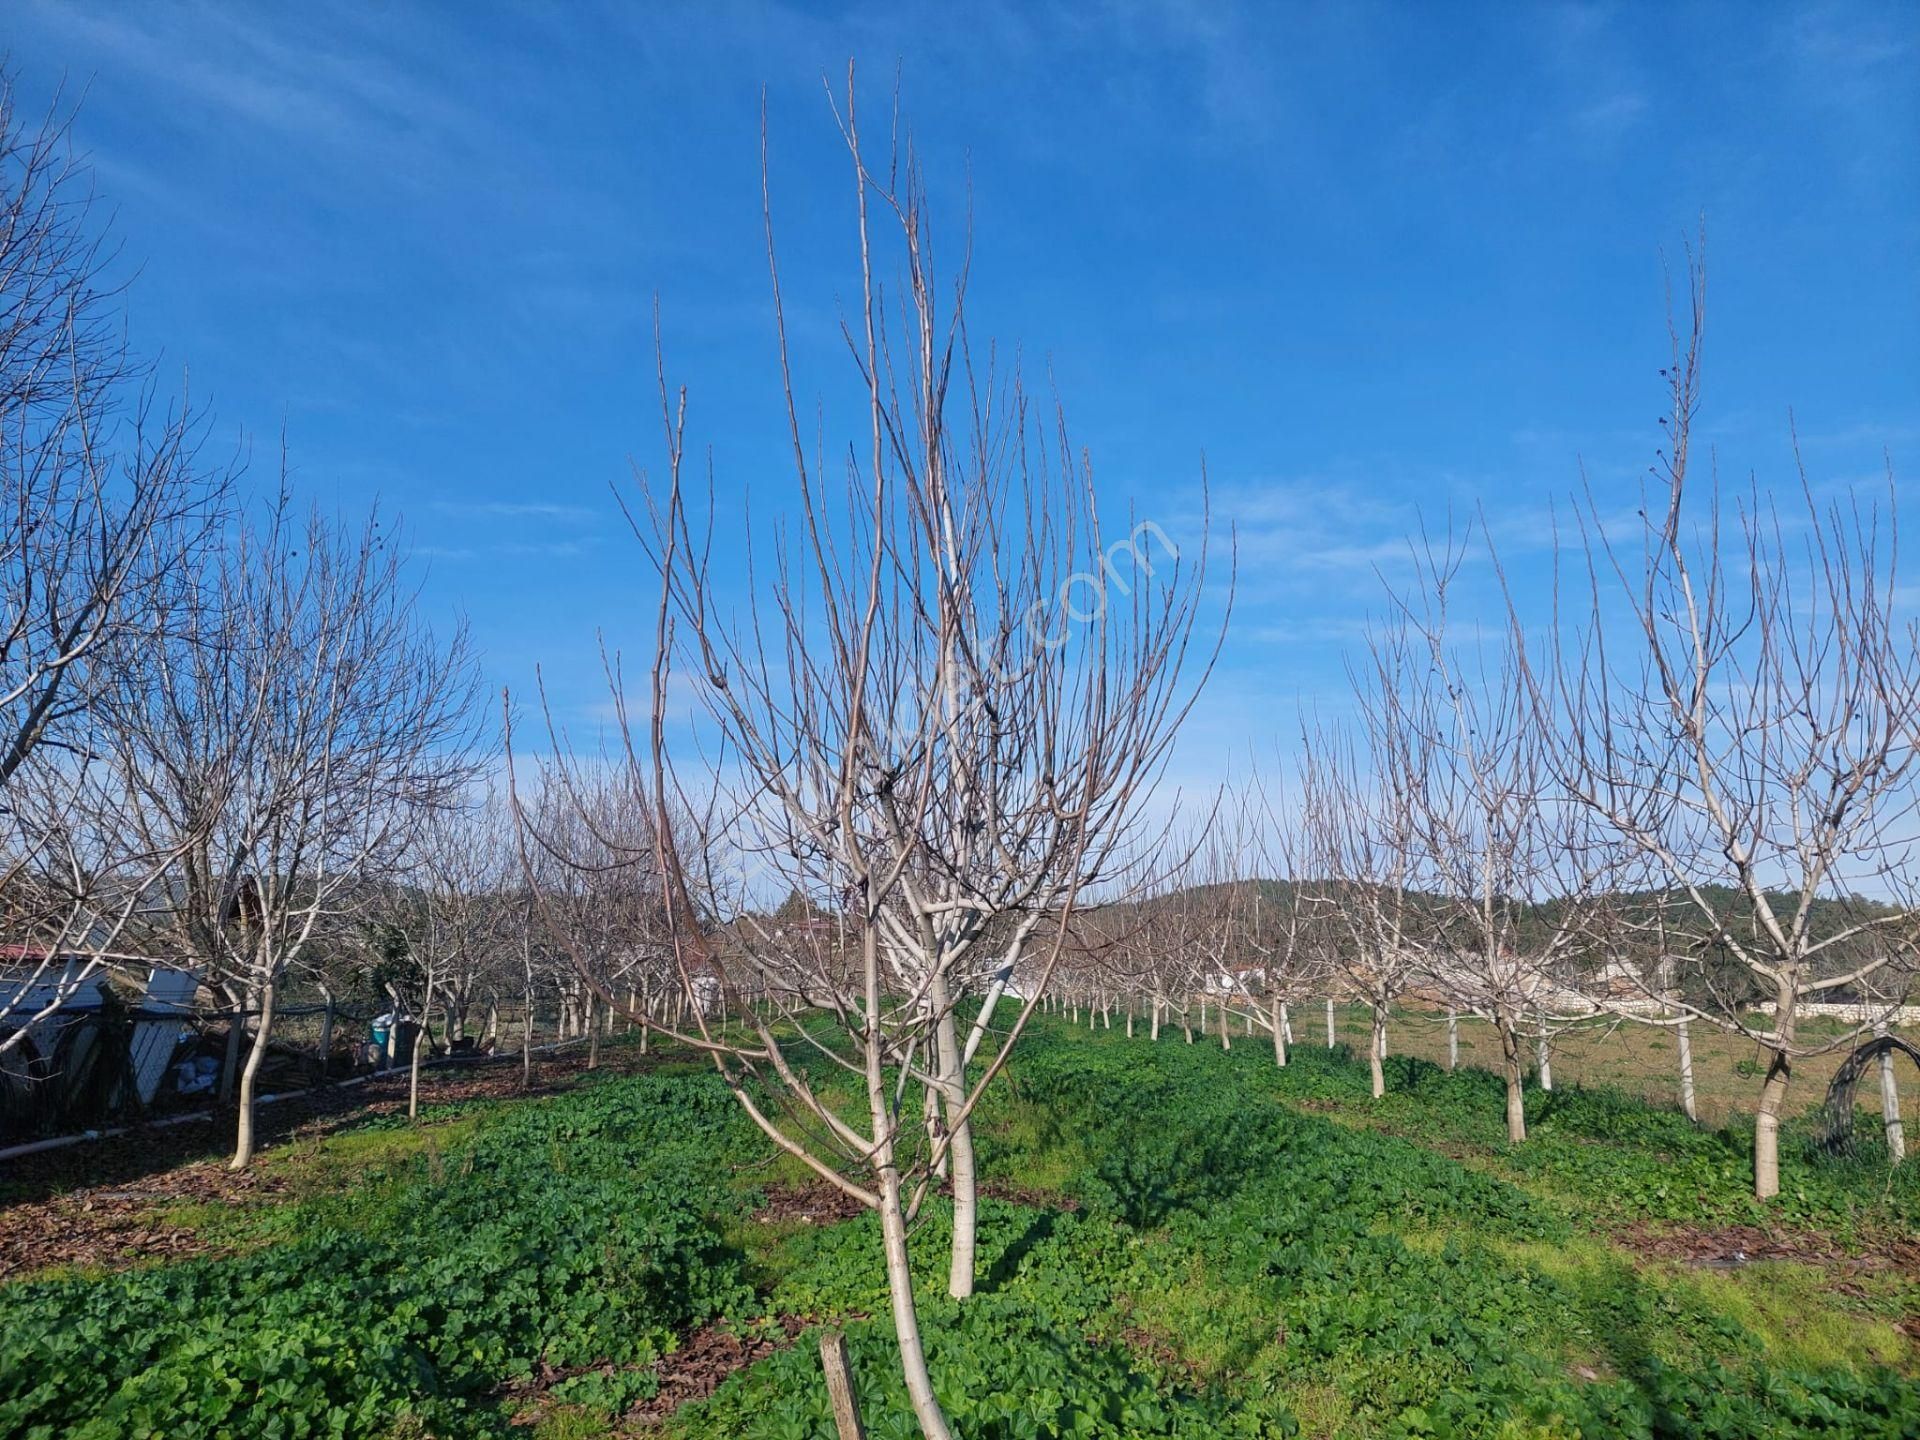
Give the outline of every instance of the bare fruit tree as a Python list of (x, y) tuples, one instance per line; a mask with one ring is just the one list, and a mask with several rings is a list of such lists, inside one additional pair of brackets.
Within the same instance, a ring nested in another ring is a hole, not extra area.
[(523, 873), (534, 904), (535, 934), (543, 950), (559, 962), (554, 968), (573, 988), (567, 1025), (588, 1040), (590, 1068), (597, 1063), (599, 1035), (611, 1016), (641, 1011), (665, 988), (670, 962), (654, 825), (657, 819), (647, 791), (632, 788), (633, 774), (603, 762), (583, 765), (567, 755), (556, 755), (542, 769), (539, 791), (522, 828), (525, 859)]
[(148, 846), (183, 845), (181, 864), (146, 929), (155, 950), (196, 964), (228, 998), (236, 1019), (255, 1017), (239, 1084), (235, 1168), (245, 1167), (253, 1152), (253, 1100), (282, 984), (319, 933), (349, 924), (369, 893), (368, 878), (386, 878), (426, 814), (456, 801), (472, 775), (474, 673), (463, 628), (443, 640), (421, 623), (400, 553), (374, 520), (355, 531), (315, 511), (301, 517), (283, 495), (259, 524), (239, 529), (206, 563), (159, 645), (123, 675), (113, 697), (110, 725), (126, 823)]
[(1256, 959), (1258, 990), (1266, 999), (1266, 1020), (1278, 1066), (1285, 1067), (1294, 1038), (1290, 1008), (1316, 991), (1324, 991), (1331, 967), (1324, 927), (1317, 924), (1314, 891), (1305, 872), (1305, 843), (1301, 816), (1294, 811), (1284, 786), (1277, 781), (1259, 787), (1259, 808), (1264, 822), (1257, 842), (1264, 861), (1264, 876), (1253, 893), (1248, 943)]
[(439, 1010), (443, 1033), (450, 1042), (462, 1029), (474, 989), (497, 961), (496, 948), (502, 938), (502, 884), (518, 873), (507, 869), (501, 811), (485, 803), (463, 804), (453, 797), (442, 807), (429, 810), (412, 829), (407, 850), (395, 856), (395, 868), (389, 875), (368, 877), (375, 897), (364, 919), (376, 959), (375, 978), (394, 1004), (395, 1020), (404, 1012), (418, 1025), (409, 1054), (409, 1118), (418, 1117), (420, 1070), (432, 1042), (434, 1011)]
[(1529, 1033), (1544, 1047), (1553, 1024), (1593, 1010), (1565, 980), (1592, 946), (1597, 908), (1606, 892), (1612, 851), (1594, 838), (1589, 814), (1562, 801), (1548, 755), (1555, 740), (1528, 699), (1510, 637), (1503, 633), (1490, 644), (1464, 648), (1449, 633), (1450, 603), (1471, 538), (1435, 542), (1423, 536), (1413, 547), (1415, 585), (1395, 599), (1393, 620), (1373, 634), (1372, 674), (1392, 679), (1369, 690), (1373, 702), (1392, 710), (1386, 763), (1393, 788), (1406, 796), (1415, 856), (1412, 880), (1427, 901), (1419, 977), (1446, 998), (1451, 1010), (1464, 1009), (1490, 1023), (1500, 1043), (1509, 1142), (1526, 1139), (1524, 1092)]
[[(1716, 961), (1721, 976), (1679, 1009), (1755, 1040), (1769, 1056), (1756, 1119), (1753, 1193), (1763, 1200), (1779, 1192), (1779, 1127), (1795, 1059), (1854, 1043), (1906, 990), (1919, 926), (1909, 858), (1916, 835), (1915, 756), (1920, 733), (1920, 674), (1914, 625), (1898, 606), (1891, 477), (1884, 501), (1846, 489), (1824, 496), (1805, 475), (1780, 499), (1754, 486), (1728, 513), (1714, 483), (1699, 483), (1693, 433), (1701, 397), (1704, 272), (1690, 265), (1686, 310), (1672, 326), (1667, 437), (1635, 546), (1612, 537), (1591, 493), (1582, 514), (1588, 565), (1574, 625), (1555, 626), (1531, 688), (1563, 739), (1553, 750), (1563, 786), (1646, 862), (1673, 903), (1663, 922), (1686, 954)], [(1814, 1038), (1801, 1030), (1804, 1005), (1828, 998), (1850, 999), (1872, 1012), (1856, 1029)]]
[[(1426, 916), (1413, 889), (1417, 860), (1416, 819), (1404, 769), (1409, 752), (1392, 709), (1370, 700), (1398, 682), (1390, 670), (1355, 674), (1364, 726), (1362, 739), (1332, 726), (1314, 728), (1303, 737), (1302, 794), (1306, 856), (1313, 875), (1314, 926), (1320, 930), (1336, 981), (1365, 1004), (1370, 1018), (1368, 1051), (1373, 1098), (1384, 1096), (1388, 1022), (1391, 1009), (1423, 969)], [(1332, 1037), (1332, 1011), (1329, 1007), (1329, 1045)]]
[[(880, 1215), (896, 1338), (913, 1410), (927, 1437), (950, 1435), (926, 1367), (908, 1261), (908, 1226), (944, 1170), (954, 1199), (949, 1291), (972, 1292), (977, 1184), (970, 1119), (1052, 976), (1080, 898), (1144, 849), (1142, 806), (1211, 659), (1190, 654), (1205, 568), (1150, 522), (1109, 543), (1095, 507), (1090, 473), (1059, 421), (967, 340), (964, 266), (942, 278), (912, 151), (870, 168), (849, 93), (840, 112), (859, 219), (860, 295), (844, 327), (864, 404), (841, 484), (807, 451), (804, 401), (792, 381), (776, 264), (773, 284), (792, 436), (798, 515), (737, 623), (708, 562), (712, 503), (692, 496), (684, 464), (686, 398), (661, 385), (667, 452), (666, 479), (647, 485), (635, 525), (663, 577), (650, 733), (633, 743), (661, 818), (655, 827), (681, 984), (692, 1000), (717, 990), (732, 1018), (716, 1023), (695, 1002), (685, 1039), (708, 1050), (736, 1096), (777, 1146)], [(798, 934), (737, 899), (745, 890), (813, 898), (833, 923)], [(713, 764), (670, 742), (668, 680), (697, 693)], [(884, 246), (899, 263), (899, 285), (883, 290)], [(1008, 1013), (1007, 986), (1017, 973), (1025, 996)], [(682, 827), (684, 814), (717, 816), (718, 826)]]
[(16, 935), (35, 962), (0, 985), (0, 1050), (21, 1040), (34, 1014), (55, 1010), (95, 973), (119, 938), (126, 916), (170, 856), (122, 850), (115, 826), (90, 827), (87, 796), (94, 791), (92, 713), (115, 653), (155, 638), (160, 595), (218, 517), (230, 476), (200, 464), (201, 426), (186, 403), (163, 400), (124, 340), (108, 235), (94, 204), (90, 170), (73, 148), (70, 115), (24, 115), (10, 75), (0, 69), (0, 798), (5, 801), (4, 877)]

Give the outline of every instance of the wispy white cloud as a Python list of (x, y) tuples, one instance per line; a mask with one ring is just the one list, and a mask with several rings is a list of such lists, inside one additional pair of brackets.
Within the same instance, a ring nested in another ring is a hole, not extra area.
[(472, 518), (522, 519), (534, 518), (583, 522), (602, 517), (586, 506), (549, 502), (494, 501), (459, 501), (439, 500), (431, 503), (430, 510), (443, 515)]
[(1571, 119), (1575, 129), (1591, 138), (1608, 141), (1618, 140), (1648, 116), (1652, 106), (1648, 96), (1636, 90), (1621, 90), (1576, 109)]

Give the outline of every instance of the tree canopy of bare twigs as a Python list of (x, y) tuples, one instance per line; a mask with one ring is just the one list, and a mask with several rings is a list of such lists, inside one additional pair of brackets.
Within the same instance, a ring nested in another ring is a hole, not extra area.
[(151, 952), (197, 963), (240, 1012), (258, 1014), (240, 1084), (236, 1169), (251, 1158), (253, 1085), (270, 1040), (277, 989), (318, 932), (340, 923), (367, 898), (367, 879), (400, 868), (411, 836), (427, 815), (457, 801), (474, 772), (471, 746), (475, 677), (463, 628), (442, 639), (420, 622), (399, 552), (373, 519), (357, 531), (314, 511), (303, 516), (284, 496), (207, 561), (170, 622), (166, 639), (118, 675), (109, 725), (125, 823), (148, 850), (179, 849), (179, 868), (144, 927)]
[[(917, 1417), (930, 1438), (949, 1433), (926, 1372), (907, 1263), (908, 1224), (943, 1174), (955, 1204), (949, 1289), (961, 1297), (973, 1289), (976, 1182), (970, 1117), (1047, 982), (1081, 895), (1114, 875), (1142, 837), (1142, 805), (1212, 657), (1193, 643), (1204, 575), (1205, 536), (1186, 554), (1149, 521), (1114, 536), (1101, 524), (1090, 472), (1059, 415), (1034, 401), (1018, 372), (970, 344), (964, 319), (967, 264), (942, 272), (911, 146), (871, 167), (849, 92), (839, 112), (858, 213), (860, 283), (844, 335), (865, 401), (856, 441), (841, 460), (808, 453), (804, 398), (791, 375), (776, 262), (772, 273), (792, 440), (796, 523), (760, 551), (744, 619), (733, 621), (708, 560), (713, 502), (698, 495), (685, 444), (688, 398), (661, 381), (666, 471), (644, 481), (634, 525), (662, 580), (650, 731), (629, 729), (629, 752), (660, 817), (654, 829), (681, 985), (698, 1002), (712, 986), (729, 999), (730, 1026), (693, 1004), (694, 1033), (760, 1127), (828, 1182), (880, 1212), (900, 1356)], [(698, 693), (710, 762), (669, 744), (668, 678)], [(831, 918), (800, 926), (771, 919), (773, 902), (795, 892)], [(1012, 1018), (1001, 1019), (1009, 978), (1030, 975)], [(846, 1082), (858, 1088), (858, 1107), (837, 1105), (830, 1090)]]
[(115, 655), (155, 642), (162, 620), (162, 597), (221, 514), (230, 474), (200, 463), (204, 428), (184, 400), (168, 401), (123, 339), (111, 241), (96, 209), (89, 168), (73, 147), (70, 116), (59, 105), (38, 116), (23, 112), (10, 74), (0, 68), (0, 810), (5, 817), (0, 879), (10, 934), (36, 960), (0, 985), (0, 1050), (22, 1041), (29, 1023), (71, 998), (118, 942), (131, 906), (171, 858), (164, 852), (127, 851), (99, 808), (94, 711)]
[[(1824, 496), (1804, 473), (1780, 495), (1752, 484), (1728, 505), (1693, 434), (1702, 396), (1705, 270), (1690, 262), (1687, 291), (1672, 330), (1666, 445), (1642, 505), (1639, 544), (1609, 531), (1598, 498), (1589, 492), (1580, 516), (1588, 564), (1562, 591), (1563, 614), (1532, 653), (1527, 679), (1543, 725), (1557, 734), (1555, 776), (1571, 798), (1612, 830), (1651, 870), (1663, 929), (1679, 948), (1674, 959), (1704, 975), (1713, 960), (1755, 983), (1770, 1004), (1750, 1010), (1745, 995), (1692, 988), (1684, 1010), (1756, 1040), (1770, 1056), (1756, 1117), (1755, 1194), (1764, 1199), (1779, 1191), (1779, 1121), (1796, 1057), (1854, 1042), (1858, 1031), (1810, 1040), (1799, 1027), (1804, 1003), (1836, 995), (1890, 1007), (1910, 981), (1915, 942), (1916, 741), (1920, 739), (1920, 668), (1914, 623), (1899, 610), (1893, 482), (1881, 498), (1851, 490)], [(1839, 922), (1815, 923), (1823, 906), (1845, 912)]]

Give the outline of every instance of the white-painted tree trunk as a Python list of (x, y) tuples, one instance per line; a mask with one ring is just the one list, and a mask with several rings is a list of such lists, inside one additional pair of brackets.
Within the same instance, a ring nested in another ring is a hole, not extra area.
[(1374, 1099), (1382, 1098), (1385, 1092), (1384, 1069), (1383, 1063), (1387, 1053), (1386, 1026), (1386, 1013), (1384, 1007), (1374, 1005), (1372, 1013), (1372, 1039), (1369, 1047), (1370, 1063), (1371, 1093)]
[[(1903, 1162), (1905, 1154), (1904, 1136), (1894, 1054), (1889, 1050), (1879, 1057), (1879, 1067), (1883, 1120), (1891, 1165), (1898, 1166)], [(1889, 1033), (1885, 1024), (1876, 1027), (1876, 1035), (1884, 1038)]]
[(1693, 1060), (1690, 1036), (1690, 1022), (1684, 1018), (1677, 1023), (1676, 1036), (1680, 1077), (1680, 1095), (1682, 1109), (1689, 1119), (1697, 1123), (1698, 1119)]
[(1448, 1042), (1448, 1071), (1457, 1071), (1459, 1056), (1459, 1024), (1457, 1011), (1450, 1009), (1447, 1016)]
[(1326, 1047), (1330, 1050), (1336, 1047), (1336, 1036), (1335, 1007), (1333, 999), (1329, 997), (1325, 1002), (1325, 1013)]
[(912, 1285), (906, 1226), (898, 1170), (888, 1164), (881, 1173), (881, 1220), (891, 1308), (904, 1378), (911, 1404), (925, 1440), (952, 1440), (952, 1432), (934, 1394), (919, 1327)]
[(1278, 1067), (1284, 1068), (1288, 1064), (1286, 1007), (1276, 996), (1271, 1003), (1271, 1014), (1275, 1060)]
[(276, 985), (270, 980), (261, 990), (258, 1023), (245, 1065), (239, 1077), (239, 1097), (235, 1152), (228, 1168), (237, 1171), (245, 1168), (250, 1162), (255, 1150), (255, 1103), (258, 1073), (267, 1051), (274, 1011)]
[(1791, 1058), (1785, 1050), (1776, 1050), (1772, 1054), (1755, 1123), (1754, 1193), (1757, 1199), (1769, 1199), (1779, 1193), (1779, 1131), (1781, 1114), (1791, 1077)]
[(523, 1030), (522, 1037), (522, 1088), (530, 1088), (535, 1019), (533, 991), (529, 987), (524, 993)]
[(1495, 1017), (1496, 1030), (1501, 1044), (1502, 1070), (1505, 1087), (1507, 1137), (1510, 1143), (1522, 1143), (1527, 1138), (1524, 1102), (1524, 1049), (1515, 1019), (1503, 1009), (1497, 1009)]
[(409, 1060), (409, 1094), (408, 1115), (410, 1119), (417, 1119), (419, 1106), (419, 1089), (423, 1052), (427, 1049), (428, 1035), (427, 1025), (428, 1007), (424, 1006), (420, 1024), (414, 1034)]
[(1551, 1063), (1551, 1040), (1545, 1017), (1541, 1016), (1539, 1020), (1539, 1028), (1536, 1043), (1536, 1061), (1539, 1086), (1543, 1091), (1552, 1092), (1553, 1082)]
[(970, 1118), (954, 1119), (964, 1107), (966, 1093), (965, 1054), (959, 1041), (955, 1017), (944, 977), (937, 977), (930, 996), (940, 1016), (935, 1026), (935, 1048), (941, 1099), (946, 1116), (948, 1136), (947, 1161), (953, 1199), (953, 1220), (948, 1293), (957, 1300), (972, 1296), (975, 1282), (978, 1201), (976, 1160)]

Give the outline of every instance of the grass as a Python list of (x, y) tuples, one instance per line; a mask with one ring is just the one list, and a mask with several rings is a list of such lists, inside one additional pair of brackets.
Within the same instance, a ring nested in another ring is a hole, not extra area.
[[(1658, 1106), (1679, 1104), (1678, 1055), (1671, 1032), (1640, 1025), (1593, 1020), (1577, 1023), (1555, 1038), (1551, 1063), (1556, 1083), (1616, 1087)], [(1762, 1048), (1750, 1041), (1701, 1022), (1691, 1027), (1697, 1109), (1701, 1123), (1718, 1126), (1755, 1109), (1767, 1060)], [(1445, 1015), (1431, 1010), (1402, 1007), (1391, 1016), (1388, 1034), (1389, 1051), (1446, 1064), (1448, 1046)], [(1803, 1115), (1822, 1106), (1833, 1077), (1849, 1048), (1796, 1060), (1787, 1100), (1787, 1115)], [(1489, 1023), (1471, 1016), (1459, 1021), (1460, 1065), (1498, 1070), (1501, 1062), (1498, 1039)], [(1363, 1055), (1370, 1035), (1370, 1019), (1364, 1007), (1336, 1007), (1336, 1037)], [(1298, 1044), (1313, 1047), (1324, 1046), (1324, 1012), (1316, 1005), (1301, 1006), (1292, 1018)], [(1845, 1033), (1837, 1022), (1816, 1017), (1801, 1024), (1805, 1040), (1817, 1043)], [(1863, 1083), (1859, 1092), (1878, 1119), (1878, 1089)], [(1919, 1077), (1909, 1072), (1900, 1077), (1908, 1089)], [(1920, 1042), (1920, 1034), (1908, 1031), (1905, 1037)], [(1235, 1045), (1243, 1039), (1236, 1027)]]

